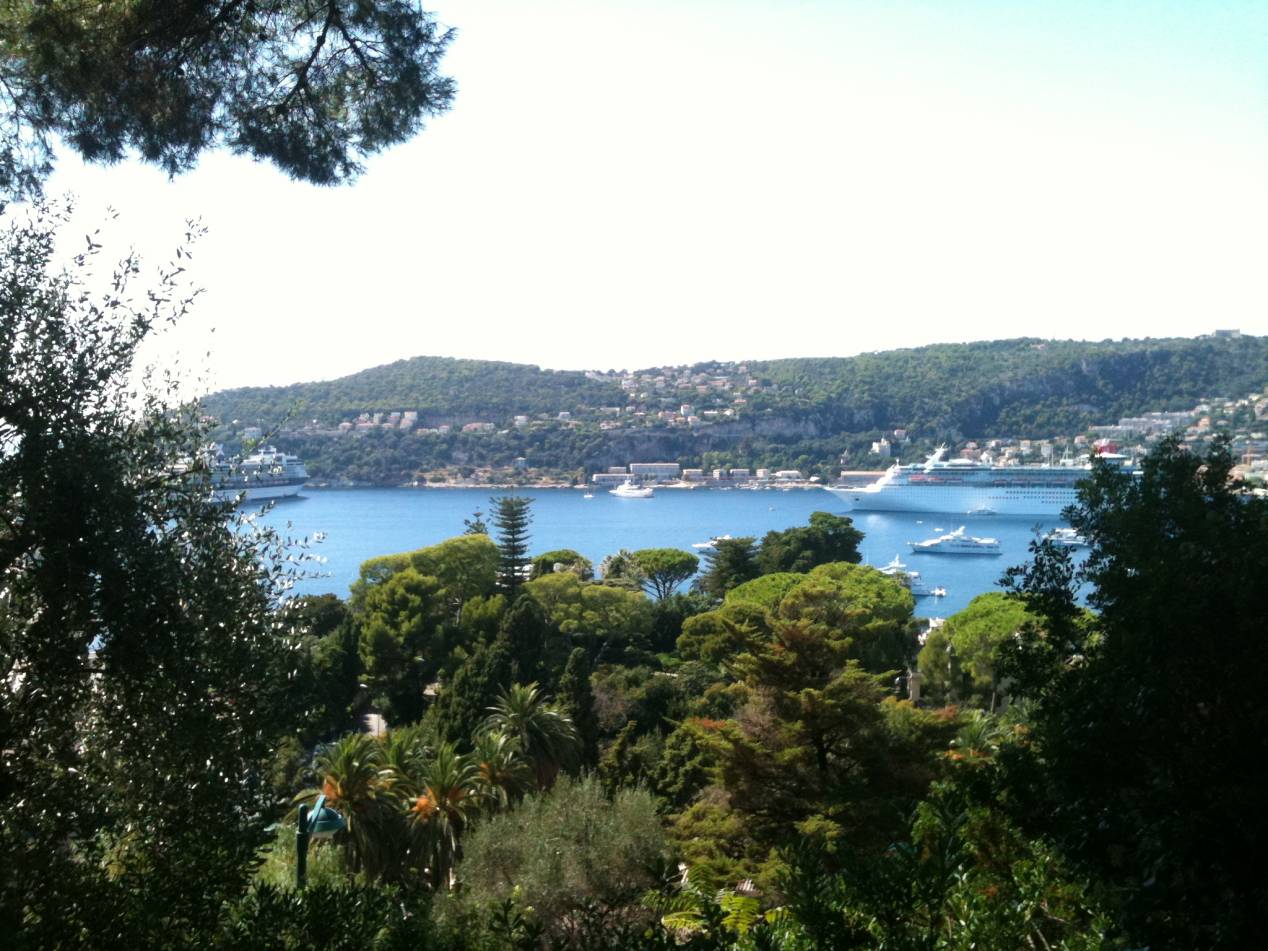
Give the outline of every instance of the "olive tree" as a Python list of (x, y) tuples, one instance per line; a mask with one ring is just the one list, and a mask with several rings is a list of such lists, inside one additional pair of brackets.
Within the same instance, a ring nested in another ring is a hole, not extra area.
[(276, 540), (253, 531), (212, 497), (192, 409), (172, 405), (162, 386), (134, 387), (138, 345), (153, 329), (182, 315), (192, 299), (175, 264), (162, 271), (151, 287), (140, 287), (141, 263), (129, 256), (104, 281), (96, 273), (98, 242), (61, 266), (55, 249), (65, 209), (41, 206), (0, 229), (0, 776), (0, 933), (22, 936), (33, 947), (178, 945), (211, 926), (221, 902), (240, 893), (279, 804), (272, 799), (268, 766), (277, 739), (299, 722), (288, 687), (302, 664), (275, 601), (286, 585)]

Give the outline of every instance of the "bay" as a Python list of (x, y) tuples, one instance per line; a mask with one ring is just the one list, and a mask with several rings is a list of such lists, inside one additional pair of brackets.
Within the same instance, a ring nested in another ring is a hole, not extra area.
[[(692, 545), (720, 535), (761, 537), (767, 532), (805, 524), (814, 510), (847, 515), (834, 495), (822, 490), (657, 490), (653, 499), (618, 499), (601, 490), (590, 499), (573, 489), (526, 489), (514, 493), (532, 498), (531, 552), (538, 553), (560, 548), (572, 548), (596, 563), (622, 548), (674, 547), (697, 551)], [(258, 520), (294, 540), (309, 539), (309, 551), (325, 562), (310, 565), (293, 590), (297, 594), (335, 593), (345, 598), (362, 562), (372, 557), (424, 547), (462, 533), (463, 523), (477, 508), (487, 513), (496, 490), (383, 488), (305, 489), (300, 496), (279, 502)], [(1027, 547), (1037, 533), (1062, 523), (1054, 518), (946, 515), (899, 513), (859, 513), (851, 516), (865, 536), (861, 548), (865, 564), (881, 567), (897, 555), (931, 587), (945, 587), (945, 598), (921, 598), (916, 613), (925, 616), (946, 616), (964, 608), (975, 595), (995, 589), (1005, 568), (1027, 561)], [(912, 555), (907, 544), (956, 528), (967, 523), (969, 534), (998, 538), (1001, 556)]]

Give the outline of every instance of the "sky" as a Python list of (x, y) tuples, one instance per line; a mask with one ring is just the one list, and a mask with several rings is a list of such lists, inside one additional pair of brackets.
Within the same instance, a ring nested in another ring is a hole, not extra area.
[(434, 0), (424, 7), (459, 32), (443, 64), (459, 87), (453, 108), (411, 141), (373, 158), (356, 184), (333, 189), (292, 182), (268, 165), (216, 152), (176, 180), (138, 163), (91, 168), (64, 154), (48, 189), (73, 193), (85, 228), (117, 209), (105, 232), (108, 252), (134, 247), (156, 265), (167, 258), (193, 217), (208, 227), (189, 271), (205, 292), (191, 316), (150, 348), (157, 362), (180, 361), (204, 387), (275, 385), (332, 377), (422, 354), (514, 361), (561, 369), (621, 369), (701, 361), (833, 356), (942, 342), (1029, 336), (1093, 339), (1204, 334), (1219, 326), (1268, 335), (1268, 3), (1233, 0), (495, 0)]

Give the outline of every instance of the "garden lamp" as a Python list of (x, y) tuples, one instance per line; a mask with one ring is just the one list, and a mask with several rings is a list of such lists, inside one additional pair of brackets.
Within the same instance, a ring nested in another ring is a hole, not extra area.
[(325, 805), (326, 795), (319, 796), (311, 811), (307, 805), (300, 805), (298, 815), (298, 824), (296, 834), (296, 884), (298, 889), (305, 888), (306, 878), (307, 853), (310, 839), (320, 839), (329, 838), (337, 832), (346, 828), (346, 823), (340, 813)]

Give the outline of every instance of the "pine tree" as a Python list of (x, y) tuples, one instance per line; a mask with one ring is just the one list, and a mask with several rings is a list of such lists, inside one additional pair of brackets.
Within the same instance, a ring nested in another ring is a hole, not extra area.
[(560, 706), (573, 722), (580, 743), (579, 760), (582, 768), (593, 768), (598, 762), (598, 723), (595, 711), (595, 702), (590, 680), (591, 667), (587, 653), (583, 648), (577, 647), (571, 652), (560, 680), (557, 695)]
[(488, 525), (483, 519), (484, 512), (477, 508), (473, 513), (472, 518), (463, 520), (464, 528), (463, 535), (488, 535)]
[(532, 518), (530, 507), (533, 500), (527, 497), (511, 496), (492, 497), (492, 521), (498, 532), (498, 545), (500, 557), (499, 574), (499, 585), (514, 596), (525, 579), (530, 563), (528, 552), (529, 535), (528, 528)]

